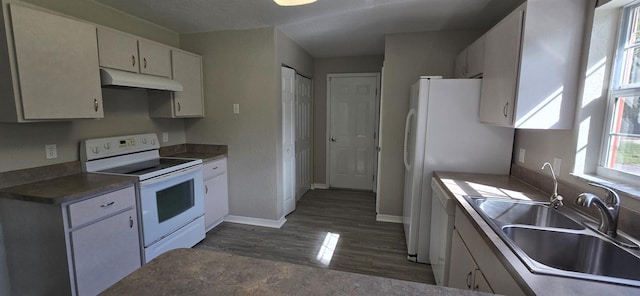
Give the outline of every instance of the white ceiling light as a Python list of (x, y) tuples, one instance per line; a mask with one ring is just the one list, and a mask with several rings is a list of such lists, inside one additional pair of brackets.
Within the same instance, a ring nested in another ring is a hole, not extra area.
[(314, 2), (317, 0), (274, 0), (275, 3), (281, 6), (295, 6), (309, 4)]

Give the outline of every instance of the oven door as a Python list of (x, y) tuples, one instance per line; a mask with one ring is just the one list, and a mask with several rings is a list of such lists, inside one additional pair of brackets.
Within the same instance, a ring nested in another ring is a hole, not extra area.
[(142, 215), (142, 222), (144, 238), (144, 245), (147, 247), (191, 222), (204, 214), (204, 203), (202, 165), (187, 168), (146, 180), (140, 182), (140, 195)]

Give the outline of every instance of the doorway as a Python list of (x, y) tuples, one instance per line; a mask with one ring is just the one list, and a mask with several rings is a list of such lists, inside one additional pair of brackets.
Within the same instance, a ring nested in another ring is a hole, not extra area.
[(376, 172), (376, 168), (379, 102), (380, 73), (349, 73), (347, 74), (328, 74), (327, 79), (327, 158), (327, 179), (330, 187), (374, 191)]

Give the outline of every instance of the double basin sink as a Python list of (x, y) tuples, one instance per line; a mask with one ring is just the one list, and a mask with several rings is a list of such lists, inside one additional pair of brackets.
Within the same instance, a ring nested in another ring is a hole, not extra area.
[(532, 272), (636, 286), (640, 286), (640, 252), (636, 248), (636, 244), (625, 238), (626, 244), (621, 244), (596, 231), (586, 227), (588, 218), (566, 207), (555, 209), (545, 203), (496, 198), (464, 196), (472, 206), (527, 266)]

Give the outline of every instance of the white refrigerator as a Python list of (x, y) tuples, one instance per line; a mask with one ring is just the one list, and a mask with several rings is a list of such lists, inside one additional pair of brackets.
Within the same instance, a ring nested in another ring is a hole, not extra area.
[(445, 171), (475, 173), (508, 174), (510, 170), (514, 129), (494, 126), (481, 123), (477, 120), (482, 79), (443, 79), (422, 77), (411, 87), (410, 108), (406, 118), (404, 148), (405, 179), (403, 205), (403, 222), (409, 260), (424, 263), (429, 263), (432, 194), (431, 189), (431, 179), (434, 171)]

